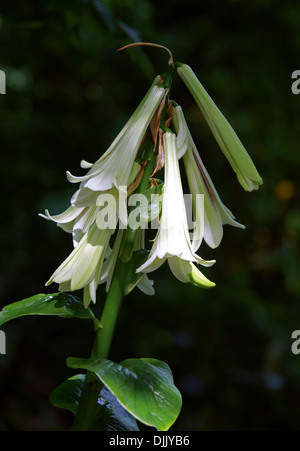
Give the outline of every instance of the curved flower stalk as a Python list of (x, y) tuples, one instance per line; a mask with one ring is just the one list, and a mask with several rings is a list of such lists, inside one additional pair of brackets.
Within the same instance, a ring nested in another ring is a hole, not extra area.
[(181, 78), (193, 96), (205, 119), (221, 149), (234, 170), (241, 185), (247, 191), (251, 191), (258, 188), (263, 182), (255, 166), (243, 145), (233, 129), (206, 91), (191, 68), (185, 64), (178, 63), (179, 66), (177, 70)]
[[(216, 248), (221, 242), (223, 235), (223, 224), (227, 224), (244, 229), (244, 225), (237, 222), (228, 208), (223, 204), (205, 167), (201, 159), (186, 123), (182, 109), (179, 105), (174, 108), (173, 122), (176, 132), (180, 132), (177, 137), (185, 135), (186, 149), (183, 155), (183, 160), (187, 176), (189, 188), (192, 195), (193, 209), (195, 210), (196, 193), (204, 194), (204, 218), (203, 237), (207, 244), (212, 248)], [(196, 214), (196, 222), (203, 219)], [(201, 243), (200, 240), (194, 249), (197, 250)]]
[[(192, 266), (180, 261), (199, 263), (204, 266), (210, 266), (216, 261), (207, 261), (198, 256), (193, 250), (190, 240), (182, 187), (177, 156), (176, 139), (176, 135), (170, 132), (166, 132), (163, 137), (165, 153), (165, 182), (162, 206), (162, 211), (159, 229), (153, 244), (149, 257), (146, 262), (137, 269), (137, 272), (142, 272), (147, 273), (156, 270), (168, 259), (170, 268), (174, 275), (181, 280), (187, 281), (191, 278), (189, 275), (193, 273)], [(215, 285), (203, 276), (198, 278), (199, 285), (210, 286)]]

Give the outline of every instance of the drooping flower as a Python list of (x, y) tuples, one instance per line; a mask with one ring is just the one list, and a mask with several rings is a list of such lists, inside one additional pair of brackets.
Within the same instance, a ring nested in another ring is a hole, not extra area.
[[(93, 165), (89, 165), (84, 162), (85, 167), (90, 167), (88, 173), (82, 176), (74, 176), (67, 172), (68, 180), (72, 183), (76, 183), (80, 182), (80, 188), (74, 195), (72, 199), (72, 205), (76, 206), (80, 206), (82, 201), (89, 197), (92, 203), (94, 200), (95, 193), (108, 190), (113, 187), (128, 186), (130, 176), (137, 153), (146, 131), (153, 116), (164, 96), (165, 89), (157, 86), (154, 82), (146, 95), (129, 120), (107, 150)], [(156, 82), (159, 82), (157, 77)]]
[[(168, 259), (170, 268), (174, 275), (181, 280), (190, 281), (189, 274), (193, 274), (193, 269), (192, 262), (199, 263), (204, 266), (210, 266), (216, 261), (206, 261), (199, 256), (193, 251), (189, 235), (187, 218), (181, 180), (177, 155), (176, 140), (176, 135), (171, 132), (166, 132), (163, 136), (165, 155), (165, 180), (161, 215), (159, 228), (148, 258), (146, 262), (137, 269), (137, 272), (142, 272), (147, 273), (156, 270)], [(198, 283), (206, 287), (215, 285), (203, 276), (198, 278)]]
[[(236, 227), (244, 228), (244, 226), (236, 221), (233, 215), (227, 207), (223, 204), (205, 167), (200, 157), (185, 120), (183, 112), (181, 107), (177, 105), (174, 109), (173, 122), (176, 131), (181, 133), (177, 134), (177, 138), (183, 136), (186, 144), (185, 152), (183, 152), (183, 160), (187, 177), (189, 188), (192, 195), (192, 200), (195, 204), (197, 193), (204, 195), (204, 216), (203, 237), (207, 244), (212, 248), (216, 248), (220, 243), (223, 236), (223, 224), (229, 224)], [(196, 220), (202, 220), (202, 217), (197, 217)], [(199, 248), (200, 240), (197, 245)]]
[(221, 149), (235, 172), (240, 183), (247, 192), (257, 188), (262, 184), (262, 180), (254, 164), (239, 138), (229, 123), (213, 101), (193, 71), (188, 65), (179, 63), (178, 73), (194, 98), (212, 132)]
[(55, 271), (46, 284), (47, 286), (54, 282), (59, 283), (59, 291), (76, 291), (84, 287), (84, 305), (87, 307), (91, 301), (96, 302), (96, 292), (99, 282), (102, 266), (108, 247), (111, 236), (114, 230), (108, 229), (99, 229), (95, 221), (81, 239), (74, 249), (63, 263)]

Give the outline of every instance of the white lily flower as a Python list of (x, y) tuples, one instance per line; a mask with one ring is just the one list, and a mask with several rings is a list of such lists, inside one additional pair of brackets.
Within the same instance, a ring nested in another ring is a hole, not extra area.
[[(182, 130), (182, 134), (186, 135), (187, 149), (183, 156), (183, 160), (187, 176), (190, 191), (192, 195), (192, 200), (195, 205), (196, 193), (204, 194), (204, 224), (203, 237), (207, 244), (212, 248), (216, 248), (221, 242), (223, 235), (223, 224), (227, 224), (241, 228), (245, 228), (243, 224), (238, 223), (228, 208), (223, 204), (205, 167), (200, 157), (185, 120), (181, 106), (175, 106), (174, 111), (173, 122), (175, 130)], [(194, 250), (198, 248), (201, 243), (200, 240)], [(196, 216), (196, 221), (203, 219)]]
[[(176, 135), (170, 132), (166, 132), (163, 137), (165, 153), (165, 179), (160, 226), (153, 244), (149, 257), (146, 262), (137, 269), (137, 272), (141, 272), (148, 273), (158, 268), (168, 259), (170, 268), (174, 275), (182, 281), (182, 275), (178, 277), (180, 271), (176, 263), (176, 259), (188, 262), (197, 262), (204, 266), (211, 266), (215, 261), (207, 261), (203, 259), (195, 253), (190, 242), (187, 218), (181, 181), (178, 161), (177, 156), (176, 139)], [(185, 267), (188, 271), (192, 271), (189, 264)], [(203, 275), (203, 284), (207, 286), (212, 282), (205, 283)], [(189, 278), (188, 272), (185, 277)], [(175, 261), (171, 259), (175, 257)]]
[(65, 261), (60, 265), (50, 278), (46, 284), (47, 286), (54, 282), (59, 283), (59, 291), (76, 291), (84, 287), (84, 304), (86, 308), (91, 301), (96, 302), (96, 291), (99, 282), (102, 266), (107, 250), (111, 236), (114, 231), (109, 229), (98, 229), (96, 222), (94, 222)]
[(240, 140), (224, 116), (213, 101), (200, 82), (191, 68), (185, 64), (181, 64), (177, 69), (178, 73), (194, 98), (212, 132), (221, 149), (236, 173), (239, 181), (243, 188), (247, 191), (251, 191), (258, 188), (262, 184), (262, 180), (254, 164)]
[[(81, 182), (80, 188), (75, 194), (72, 200), (73, 206), (79, 206), (83, 198), (90, 198), (91, 203), (93, 200), (93, 191), (99, 192), (108, 190), (115, 186), (117, 188), (120, 186), (128, 186), (129, 179), (135, 158), (148, 126), (153, 116), (164, 96), (165, 89), (158, 86), (154, 83), (127, 123), (105, 153), (90, 168), (86, 175), (76, 177), (67, 172), (68, 180), (72, 183), (76, 183)], [(82, 164), (85, 168), (91, 166), (85, 162)], [(158, 82), (158, 78), (154, 81)]]
[[(98, 201), (96, 204), (85, 207), (80, 207), (80, 208), (71, 206), (64, 212), (57, 215), (51, 215), (47, 209), (44, 214), (38, 214), (44, 218), (56, 222), (58, 226), (68, 233), (72, 233), (73, 239), (73, 246), (76, 247), (79, 242), (95, 221), (98, 223), (98, 228), (107, 228), (103, 222), (104, 213), (103, 212), (102, 205)], [(114, 219), (113, 226), (117, 220), (117, 203), (116, 194), (113, 189), (105, 195), (110, 197), (111, 201), (108, 207), (112, 210), (110, 216)]]
[[(56, 215), (51, 215), (47, 209), (45, 210), (45, 214), (38, 214), (43, 218), (54, 221), (60, 227), (65, 231), (73, 234), (73, 245), (76, 246), (85, 233), (97, 218), (98, 226), (100, 228), (102, 227), (101, 220), (104, 214), (98, 215), (103, 205), (105, 199), (109, 200), (107, 209), (110, 209), (110, 217), (115, 224), (119, 220), (121, 224), (126, 226), (127, 222), (127, 209), (126, 205), (127, 201), (127, 186), (118, 189), (114, 187), (106, 192), (95, 192), (87, 189), (81, 191), (84, 196), (82, 195), (78, 206), (71, 205), (63, 213)], [(141, 166), (137, 163), (134, 163), (131, 172), (129, 182), (131, 183), (135, 178)], [(77, 193), (77, 191), (70, 201), (72, 205), (72, 200)], [(110, 226), (109, 228), (114, 228)]]

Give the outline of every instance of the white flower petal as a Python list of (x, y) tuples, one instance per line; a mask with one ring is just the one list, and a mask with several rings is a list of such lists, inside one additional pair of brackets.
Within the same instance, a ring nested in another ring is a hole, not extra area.
[(71, 281), (71, 290), (74, 291), (84, 287), (88, 283), (90, 282), (97, 268), (99, 261), (102, 263), (103, 261), (106, 249), (111, 233), (107, 230), (99, 230), (95, 225), (87, 232), (87, 239), (76, 265), (74, 266)]
[(165, 152), (165, 179), (162, 210), (159, 229), (151, 250), (148, 260), (136, 270), (142, 272), (147, 273), (153, 271), (163, 264), (165, 260), (176, 256), (184, 260), (197, 262), (205, 266), (211, 266), (215, 261), (207, 261), (195, 254), (192, 248), (189, 236), (187, 219), (180, 175), (177, 156), (176, 139), (175, 133), (167, 132), (163, 136)]
[(155, 294), (155, 291), (153, 287), (154, 282), (153, 281), (149, 279), (147, 275), (145, 275), (140, 281), (137, 285), (137, 286), (144, 294), (149, 295), (151, 296)]
[(112, 250), (104, 262), (102, 268), (101, 275), (99, 279), (99, 284), (106, 283), (106, 291), (108, 292), (111, 282), (116, 263), (119, 254), (120, 248), (124, 233), (124, 229), (120, 229), (117, 234)]
[(58, 223), (67, 223), (73, 221), (83, 210), (83, 208), (79, 208), (72, 206), (69, 207), (69, 208), (62, 213), (57, 215), (50, 215), (49, 211), (45, 209), (45, 215), (43, 214), (39, 214), (39, 216), (43, 217), (43, 218), (51, 220)]
[(75, 221), (73, 225), (72, 233), (73, 235), (73, 244), (75, 248), (85, 233), (87, 232), (94, 222), (96, 218), (99, 211), (99, 208), (95, 205), (92, 206), (84, 209), (83, 211)]
[(150, 89), (132, 116), (108, 149), (100, 159), (96, 161), (92, 167), (86, 175), (77, 177), (72, 175), (67, 171), (68, 180), (73, 183), (82, 182), (81, 188), (84, 187), (94, 191), (105, 191), (110, 189), (114, 186), (127, 186), (135, 158), (147, 128), (156, 110), (163, 98), (166, 89), (154, 85)]
[(78, 189), (74, 194), (71, 199), (71, 204), (75, 207), (85, 207), (90, 206), (96, 203), (96, 200), (99, 193), (94, 193), (96, 192), (85, 187), (82, 188)]
[(92, 168), (93, 164), (94, 163), (90, 163), (84, 160), (83, 159), (80, 163), (80, 166), (85, 169), (89, 169)]
[(160, 267), (166, 261), (167, 257), (162, 258), (157, 257), (156, 247), (157, 243), (157, 238), (154, 243), (149, 256), (146, 262), (138, 268), (137, 268), (136, 272), (140, 272), (147, 273), (154, 271)]
[(97, 265), (102, 263), (111, 234), (111, 232), (107, 230), (99, 230), (95, 223), (89, 230), (82, 238), (78, 244), (63, 263), (61, 264), (48, 281), (46, 285), (48, 285), (53, 282), (61, 284), (70, 282), (70, 286), (71, 292), (82, 288), (90, 282), (97, 269)]

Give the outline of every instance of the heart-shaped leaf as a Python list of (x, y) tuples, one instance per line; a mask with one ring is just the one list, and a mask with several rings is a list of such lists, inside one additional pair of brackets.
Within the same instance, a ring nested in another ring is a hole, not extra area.
[(165, 363), (155, 359), (127, 359), (118, 364), (108, 360), (102, 360), (67, 358), (67, 364), (72, 368), (81, 368), (95, 373), (106, 386), (116, 397), (122, 406), (136, 418), (144, 424), (155, 427), (159, 431), (167, 431), (175, 421), (179, 414), (181, 408), (182, 402), (181, 394), (175, 386), (173, 381), (173, 377), (169, 366)]

